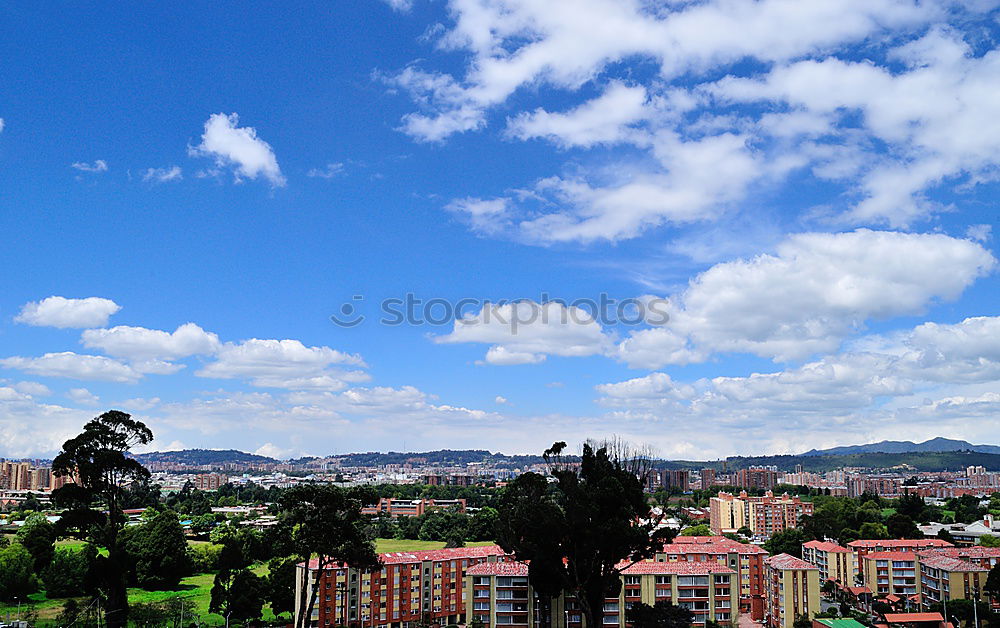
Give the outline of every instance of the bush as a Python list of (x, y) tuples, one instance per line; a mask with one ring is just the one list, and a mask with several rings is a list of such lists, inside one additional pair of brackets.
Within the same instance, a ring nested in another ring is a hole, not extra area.
[(88, 562), (83, 552), (67, 548), (58, 548), (53, 555), (50, 563), (42, 572), (41, 576), (45, 587), (46, 593), (49, 598), (78, 596), (84, 594), (88, 568)]

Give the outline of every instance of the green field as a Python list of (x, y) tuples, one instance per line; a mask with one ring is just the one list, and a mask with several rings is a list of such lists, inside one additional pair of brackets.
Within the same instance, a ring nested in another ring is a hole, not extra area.
[[(202, 625), (220, 626), (225, 624), (224, 618), (220, 615), (209, 613), (210, 593), (215, 574), (208, 573), (191, 576), (183, 579), (177, 589), (164, 591), (151, 591), (135, 588), (129, 588), (129, 599), (131, 604), (162, 602), (175, 597), (182, 597), (188, 600), (194, 605), (195, 620)], [(65, 599), (48, 599), (43, 591), (30, 595), (30, 603), (33, 609), (38, 615), (38, 626), (45, 628), (55, 625), (55, 620), (62, 610)], [(381, 553), (404, 552), (439, 549), (444, 548), (445, 542), (390, 539), (376, 539), (376, 550)], [(0, 602), (0, 620), (5, 620), (9, 614), (13, 620), (17, 611), (17, 605), (6, 605)], [(79, 547), (83, 545), (82, 541), (68, 539), (57, 542), (59, 547)], [(269, 605), (265, 605), (263, 615), (264, 621), (271, 621), (275, 619)], [(268, 573), (266, 565), (260, 564), (253, 568), (254, 572), (262, 576)], [(469, 542), (467, 546), (478, 546), (491, 545), (491, 542)], [(22, 615), (26, 612), (27, 604), (22, 604)], [(80, 599), (81, 606), (86, 604), (85, 599)]]

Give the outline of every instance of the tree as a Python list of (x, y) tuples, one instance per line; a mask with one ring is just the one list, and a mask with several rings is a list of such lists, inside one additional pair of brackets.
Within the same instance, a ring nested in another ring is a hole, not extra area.
[(860, 539), (870, 540), (871, 539), (889, 539), (887, 527), (881, 523), (867, 522), (861, 526), (859, 531)]
[[(335, 563), (343, 563), (362, 570), (381, 568), (381, 563), (375, 549), (370, 522), (360, 509), (377, 502), (377, 495), (368, 487), (343, 488), (331, 485), (297, 485), (282, 493), (279, 503), (288, 524), (293, 525), (293, 541), (298, 555), (307, 561), (317, 554), (317, 566), (321, 573)], [(296, 628), (303, 628), (315, 607), (319, 589), (308, 585), (308, 569), (303, 569), (300, 606), (304, 610), (296, 619)]]
[(27, 517), (24, 524), (17, 532), (16, 537), (17, 541), (25, 547), (32, 556), (35, 573), (41, 573), (50, 562), (54, 553), (55, 533), (55, 527), (42, 513), (33, 513)]
[(1000, 537), (993, 535), (987, 534), (983, 534), (980, 538), (979, 544), (984, 547), (992, 547), (990, 548), (1000, 547)]
[(811, 628), (812, 624), (812, 620), (806, 615), (799, 615), (795, 617), (792, 626), (794, 628)]
[(1000, 563), (993, 566), (988, 574), (984, 587), (984, 591), (992, 598), (1000, 598)]
[(564, 464), (561, 455), (566, 443), (557, 443), (543, 454), (555, 481), (550, 487), (546, 477), (533, 473), (523, 474), (510, 483), (501, 497), (498, 541), (501, 547), (529, 565), (529, 578), (536, 591), (546, 600), (564, 591), (575, 596), (579, 602), (586, 626), (599, 626), (605, 596), (615, 597), (620, 592), (622, 561), (638, 561), (653, 557), (675, 533), (667, 528), (658, 529), (643, 491), (644, 473), (648, 468), (645, 452), (635, 455), (617, 441), (608, 446), (585, 443), (579, 465)]
[(688, 609), (678, 606), (674, 606), (669, 600), (661, 600), (651, 606), (641, 602), (633, 604), (631, 608), (626, 610), (626, 621), (632, 624), (633, 628), (689, 628), (694, 620), (693, 613)]
[(941, 528), (938, 532), (936, 536), (938, 538), (954, 545), (955, 541), (954, 536), (945, 528)]
[(183, 577), (191, 574), (193, 570), (193, 563), (183, 531), (175, 513), (169, 510), (163, 510), (155, 515), (143, 525), (127, 529), (124, 537), (124, 544), (133, 562), (135, 582), (142, 588), (158, 590), (175, 588)]
[(686, 528), (681, 532), (681, 536), (710, 536), (712, 533), (709, 525), (703, 523)]
[(763, 547), (772, 555), (785, 553), (797, 557), (801, 558), (802, 552), (802, 544), (807, 540), (805, 535), (802, 530), (795, 528), (788, 528), (774, 534), (765, 542)]
[(37, 579), (34, 574), (33, 567), (33, 558), (29, 551), (19, 543), (13, 543), (0, 551), (0, 600), (11, 601), (16, 598), (23, 598), (37, 590)]
[(915, 521), (922, 521), (925, 508), (925, 503), (923, 499), (915, 494), (905, 494), (897, 500), (896, 513), (906, 516)]
[(41, 576), (45, 587), (47, 598), (57, 598), (79, 596), (85, 593), (85, 589), (89, 566), (85, 552), (67, 548), (59, 548), (54, 553), (50, 564), (43, 570)]
[(150, 473), (140, 463), (125, 455), (133, 446), (149, 444), (153, 439), (152, 433), (146, 425), (123, 412), (112, 410), (86, 423), (82, 433), (64, 443), (62, 449), (53, 462), (53, 475), (74, 479), (53, 493), (54, 501), (65, 509), (57, 527), (57, 534), (71, 532), (107, 549), (107, 557), (101, 557), (100, 586), (106, 598), (106, 616), (108, 628), (125, 628), (128, 618), (128, 604), (126, 586), (128, 563), (126, 552), (119, 542), (119, 536), (126, 522), (122, 507), (126, 487), (135, 482), (149, 481)]
[(296, 571), (297, 557), (277, 557), (271, 559), (268, 564), (269, 573), (267, 579), (267, 599), (270, 603), (272, 611), (276, 616), (285, 613), (293, 613), (295, 604), (294, 595), (294, 586)]
[(248, 569), (248, 560), (244, 557), (240, 544), (233, 539), (224, 545), (219, 561), (219, 571), (216, 575), (210, 593), (210, 612), (218, 613), (237, 623), (243, 623), (260, 617), (266, 593), (265, 581)]
[(920, 531), (912, 518), (904, 514), (897, 512), (889, 517), (886, 522), (886, 529), (890, 538), (903, 539), (916, 539), (923, 538), (922, 532)]

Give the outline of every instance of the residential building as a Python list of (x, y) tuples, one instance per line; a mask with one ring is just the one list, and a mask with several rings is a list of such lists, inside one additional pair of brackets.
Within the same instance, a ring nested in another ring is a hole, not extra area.
[(749, 615), (754, 621), (761, 621), (764, 616), (764, 586), (763, 561), (767, 556), (767, 552), (758, 546), (739, 542), (720, 536), (677, 536), (672, 543), (665, 545), (663, 552), (656, 553), (655, 562), (692, 562), (699, 563), (712, 562), (727, 566), (735, 572), (738, 590), (739, 613)]
[[(358, 625), (368, 627), (401, 628), (419, 623), (455, 624), (463, 621), (466, 614), (464, 591), (467, 570), (475, 564), (511, 560), (500, 547), (490, 546), (382, 554), (383, 569), (369, 573), (339, 564), (320, 572), (317, 559), (310, 560), (306, 579), (306, 563), (297, 565), (296, 592), (296, 616), (307, 611), (300, 602), (308, 599), (312, 587), (318, 587), (318, 596), (309, 625), (315, 627)], [(301, 591), (303, 586), (310, 587), (306, 592)]]
[(858, 540), (848, 543), (848, 547), (854, 554), (854, 563), (858, 575), (863, 577), (862, 569), (864, 556), (870, 553), (891, 551), (904, 552), (915, 552), (935, 548), (952, 547), (952, 544), (941, 539), (934, 538), (932, 539), (868, 539)]
[(850, 549), (828, 541), (810, 541), (802, 544), (802, 559), (819, 568), (821, 582), (831, 580), (846, 586), (850, 586), (854, 584), (856, 568), (854, 562), (854, 554)]
[(755, 536), (768, 537), (777, 532), (796, 527), (802, 516), (813, 514), (813, 504), (798, 497), (791, 497), (786, 494), (776, 498), (770, 490), (763, 496), (749, 496), (745, 490), (737, 496), (722, 491), (710, 500), (710, 528), (714, 534), (723, 534), (736, 531), (743, 527), (748, 527)]
[(716, 483), (716, 473), (715, 469), (709, 468), (705, 468), (700, 471), (701, 490), (709, 490)]
[[(605, 627), (626, 628), (626, 610), (634, 603), (641, 602), (651, 605), (662, 600), (690, 609), (694, 617), (693, 626), (704, 625), (708, 619), (726, 625), (735, 625), (737, 591), (735, 572), (724, 565), (712, 562), (663, 562), (643, 561), (622, 568), (622, 588), (618, 597), (605, 599), (602, 622)], [(481, 563), (467, 569), (466, 594), (466, 624), (478, 620), (486, 626), (532, 627), (549, 625), (553, 628), (583, 628), (579, 603), (571, 596), (564, 595), (552, 601), (549, 617), (543, 617), (528, 579), (528, 566), (523, 563)]]
[(738, 470), (735, 475), (735, 485), (747, 489), (757, 488), (767, 490), (773, 489), (777, 482), (778, 476), (778, 472), (776, 468), (764, 467), (751, 467)]
[(878, 551), (865, 554), (862, 559), (861, 574), (864, 584), (876, 595), (895, 595), (901, 597), (915, 596), (918, 592), (919, 585), (917, 559), (916, 553), (909, 551)]
[(802, 616), (812, 619), (815, 614), (820, 611), (820, 587), (818, 567), (788, 554), (780, 554), (764, 560), (766, 594), (765, 599), (765, 614), (764, 625), (770, 628), (791, 628), (796, 618)]
[(983, 596), (982, 592), (989, 572), (989, 567), (939, 553), (929, 552), (920, 554), (918, 558), (919, 565), (921, 602), (927, 609), (933, 604), (956, 599), (972, 599)]
[(404, 516), (410, 517), (422, 515), (431, 510), (439, 509), (453, 509), (459, 512), (466, 512), (466, 499), (398, 499), (383, 497), (375, 505), (362, 508), (362, 514), (373, 515), (385, 513), (393, 517)]
[(230, 481), (227, 475), (216, 473), (210, 473), (208, 474), (201, 474), (193, 476), (190, 481), (197, 490), (217, 490), (223, 485)]

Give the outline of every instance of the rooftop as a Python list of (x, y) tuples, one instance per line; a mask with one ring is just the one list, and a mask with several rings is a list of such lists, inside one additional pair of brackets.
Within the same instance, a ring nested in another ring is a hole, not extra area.
[(885, 614), (885, 621), (890, 624), (895, 623), (926, 622), (944, 622), (941, 613), (931, 612), (925, 613), (894, 613)]
[(776, 569), (816, 570), (818, 570), (818, 567), (801, 559), (785, 553), (770, 557), (764, 561), (765, 563)]
[(669, 574), (686, 575), (725, 574), (735, 574), (735, 572), (727, 566), (712, 562), (664, 562), (642, 561), (623, 568), (621, 573), (629, 575), (650, 574), (658, 574), (665, 575)]
[(962, 559), (944, 555), (921, 555), (921, 565), (949, 572), (986, 572), (990, 570), (985, 567)]
[(877, 540), (866, 539), (849, 542), (847, 546), (853, 549), (864, 548), (875, 548), (882, 547), (886, 548), (903, 547), (951, 547), (952, 544), (941, 539), (889, 539)]
[(916, 554), (911, 551), (878, 551), (869, 553), (864, 556), (864, 559), (869, 560), (883, 560), (906, 561), (916, 561)]
[(803, 547), (828, 552), (845, 553), (849, 553), (852, 551), (834, 542), (813, 540), (814, 541), (809, 541), (803, 544)]
[(466, 571), (466, 575), (477, 576), (528, 576), (528, 566), (526, 563), (509, 561), (510, 562), (486, 562), (477, 564), (469, 567)]

